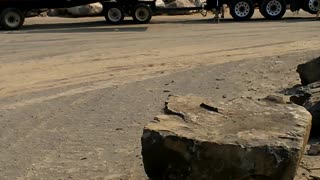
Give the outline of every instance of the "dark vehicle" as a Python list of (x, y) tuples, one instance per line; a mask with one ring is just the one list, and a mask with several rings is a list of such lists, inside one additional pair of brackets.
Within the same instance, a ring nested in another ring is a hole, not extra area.
[(123, 21), (125, 15), (131, 15), (136, 23), (147, 23), (150, 21), (153, 12), (155, 8), (155, 1), (151, 0), (142, 1), (134, 0), (107, 1), (95, 0), (0, 0), (0, 28), (7, 30), (15, 30), (20, 28), (23, 24), (26, 16), (31, 12), (38, 9), (66, 8), (98, 2), (102, 2), (104, 11), (103, 12), (108, 23), (117, 24)]
[(125, 15), (132, 16), (135, 22), (140, 23), (148, 23), (150, 20), (154, 11), (166, 12), (167, 11), (174, 11), (197, 10), (205, 16), (207, 13), (207, 11), (215, 12), (215, 9), (220, 9), (222, 5), (226, 5), (230, 8), (230, 13), (234, 20), (239, 21), (249, 20), (254, 15), (255, 9), (259, 9), (260, 13), (267, 19), (274, 20), (281, 19), (284, 15), (287, 9), (289, 9), (294, 12), (301, 9), (308, 12), (312, 14), (316, 14), (319, 9), (319, 0), (207, 0), (203, 3), (199, 0), (195, 0), (198, 7), (172, 8), (155, 8), (155, 0), (146, 0), (142, 1), (132, 0), (113, 0), (111, 1), (106, 1), (102, 2), (105, 8), (105, 17), (108, 22), (114, 24), (118, 24), (122, 22)]
[(156, 0), (0, 0), (0, 28), (7, 30), (13, 30), (18, 29), (23, 25), (25, 17), (32, 11), (36, 9), (40, 9), (65, 8), (88, 4), (90, 3), (101, 2), (103, 6), (103, 14), (107, 22), (111, 24), (118, 24), (122, 22), (125, 16), (131, 16), (135, 22), (140, 24), (147, 23), (152, 19), (153, 12), (167, 10), (173, 11), (186, 10), (198, 10), (204, 14), (208, 11), (212, 11), (215, 9), (219, 9), (225, 3), (230, 9), (230, 13), (233, 18), (238, 21), (249, 20), (253, 15), (256, 8), (259, 8), (261, 14), (267, 19), (271, 19), (273, 20), (282, 18), (288, 8), (292, 11), (297, 11), (302, 9), (312, 14), (316, 14), (319, 9), (318, 6), (320, 0), (206, 0), (206, 2), (199, 4), (198, 7), (162, 9), (156, 8)]
[(0, 25), (3, 29), (10, 30), (18, 29), (23, 25), (26, 15), (31, 11), (35, 9), (52, 8), (57, 8), (70, 7), (92, 3), (97, 2), (97, 0), (0, 0)]

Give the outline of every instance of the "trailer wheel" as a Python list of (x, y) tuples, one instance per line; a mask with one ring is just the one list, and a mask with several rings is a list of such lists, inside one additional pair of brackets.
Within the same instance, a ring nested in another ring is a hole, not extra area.
[(248, 20), (253, 16), (254, 12), (254, 3), (250, 0), (235, 0), (231, 2), (230, 7), (230, 13), (234, 20), (241, 21)]
[(260, 7), (260, 13), (267, 19), (273, 20), (280, 19), (283, 17), (286, 11), (286, 5), (284, 1), (282, 0), (263, 0)]
[(141, 3), (135, 6), (133, 12), (132, 10), (132, 14), (133, 20), (137, 23), (141, 24), (145, 24), (147, 23), (151, 20), (152, 16), (152, 11), (150, 7), (147, 4)]
[(319, 2), (320, 4), (319, 0), (304, 0), (302, 8), (303, 10), (310, 13), (311, 14), (317, 14), (317, 13), (319, 9)]
[(109, 7), (108, 6), (105, 12), (105, 18), (108, 23), (113, 24), (120, 24), (124, 19), (124, 11), (121, 7), (116, 5), (113, 5)]
[(19, 9), (15, 8), (7, 8), (2, 11), (0, 15), (0, 25), (3, 29), (8, 30), (16, 30), (20, 28), (23, 24), (25, 20), (25, 16), (24, 15)]

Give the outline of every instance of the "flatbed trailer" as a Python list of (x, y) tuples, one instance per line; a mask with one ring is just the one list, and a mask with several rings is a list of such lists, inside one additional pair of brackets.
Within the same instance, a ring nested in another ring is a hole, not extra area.
[(207, 0), (203, 3), (196, 7), (172, 8), (157, 8), (155, 5), (155, 1), (149, 0), (140, 1), (128, 0), (113, 0), (111, 1), (105, 1), (104, 4), (107, 8), (105, 13), (107, 22), (114, 24), (118, 24), (122, 22), (124, 16), (127, 15), (132, 16), (135, 22), (140, 23), (148, 23), (152, 16), (153, 12), (177, 11), (196, 10), (204, 14), (208, 11), (220, 10), (223, 5), (227, 5), (230, 9), (230, 13), (234, 20), (239, 21), (243, 21), (251, 19), (256, 9), (258, 8), (261, 14), (267, 19), (274, 20), (281, 19), (284, 15), (287, 9), (289, 9), (294, 12), (302, 9), (312, 14), (316, 14), (319, 9), (319, 0)]
[(48, 9), (53, 8), (65, 8), (88, 4), (90, 3), (101, 2), (103, 6), (103, 14), (107, 22), (111, 24), (120, 24), (123, 20), (125, 16), (131, 16), (135, 22), (140, 24), (147, 23), (150, 21), (154, 13), (158, 11), (164, 11), (197, 10), (200, 12), (204, 12), (220, 9), (222, 5), (226, 5), (230, 8), (230, 13), (234, 20), (240, 21), (249, 20), (253, 15), (256, 8), (259, 8), (260, 12), (265, 18), (274, 20), (282, 18), (289, 6), (291, 11), (297, 11), (302, 9), (312, 14), (316, 14), (319, 9), (319, 0), (207, 0), (203, 3), (198, 3), (198, 7), (174, 8), (156, 8), (156, 0), (0, 0), (0, 28), (7, 30), (12, 30), (19, 29), (23, 24), (27, 13), (35, 9), (39, 9), (44, 8)]

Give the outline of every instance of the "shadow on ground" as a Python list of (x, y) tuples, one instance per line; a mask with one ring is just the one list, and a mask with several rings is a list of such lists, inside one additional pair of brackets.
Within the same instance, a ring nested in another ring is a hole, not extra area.
[(2, 31), (9, 34), (16, 34), (37, 33), (87, 33), (108, 32), (143, 32), (145, 31), (149, 28), (145, 26), (133, 26), (128, 27), (128, 26), (124, 27), (123, 25), (130, 24), (134, 24), (126, 20), (122, 25), (109, 25), (104, 21), (94, 21), (92, 22), (85, 22), (67, 23), (63, 23), (41, 24), (35, 24), (27, 25), (23, 26), (20, 30), (16, 31)]
[[(41, 24), (37, 24), (25, 25), (21, 30), (17, 31), (3, 31), (3, 33), (15, 34), (36, 33), (86, 33), (109, 32), (144, 32), (148, 30), (148, 25), (137, 25), (131, 20), (125, 20), (122, 24), (118, 25), (112, 25), (108, 24), (104, 21), (99, 21), (68, 23), (63, 23)], [(316, 21), (316, 19), (312, 17), (288, 17), (280, 20), (267, 20), (262, 18), (252, 19), (248, 21), (238, 22), (231, 19), (221, 19), (220, 24), (239, 23), (261, 23), (272, 22), (276, 21), (280, 23), (296, 23), (303, 22)], [(208, 18), (209, 16), (205, 18), (198, 17), (200, 19), (186, 20), (176, 20), (172, 21), (168, 20), (154, 20), (149, 23), (152, 24), (206, 24), (210, 23), (215, 24), (212, 18)]]
[[(310, 22), (308, 21), (317, 21), (315, 18), (311, 17), (286, 17), (288, 18), (283, 18), (279, 20), (269, 20), (262, 18), (250, 19), (252, 20), (246, 21), (236, 21), (232, 19), (222, 19), (221, 18), (220, 23), (247, 23), (270, 22), (289, 23)], [(160, 24), (164, 23), (177, 24), (198, 24), (215, 23), (213, 20), (213, 15), (212, 18), (208, 15), (205, 19), (188, 20), (174, 21), (163, 21), (165, 20), (151, 22), (151, 24)]]

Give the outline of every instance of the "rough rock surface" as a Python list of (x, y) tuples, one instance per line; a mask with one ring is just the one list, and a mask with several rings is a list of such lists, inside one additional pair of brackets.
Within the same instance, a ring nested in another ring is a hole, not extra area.
[(309, 135), (311, 124), (311, 116), (304, 108), (294, 104), (283, 104), (265, 99), (258, 101), (247, 98), (234, 99), (225, 103), (212, 103), (204, 98), (189, 95), (187, 96), (169, 96), (165, 109), (165, 114), (158, 116), (144, 128), (143, 135), (141, 139), (143, 160), (146, 173), (152, 179), (206, 179), (225, 180), (232, 179), (247, 180), (251, 179), (262, 180), (291, 180), (294, 178), (297, 166), (298, 166)]
[(312, 83), (305, 86), (300, 86), (294, 87), (290, 89), (285, 92), (286, 94), (291, 95), (291, 101), (299, 105), (303, 106), (311, 113), (312, 117), (312, 128), (311, 133), (312, 131), (312, 136), (319, 136), (320, 124), (320, 81), (317, 81)]
[(304, 102), (303, 106), (312, 114), (312, 134), (315, 136), (319, 136), (320, 134), (319, 132), (320, 128), (320, 92), (316, 92), (318, 93), (314, 93)]
[(320, 81), (320, 70), (319, 72), (320, 66), (320, 57), (313, 59), (310, 61), (303, 64), (298, 65), (297, 70), (300, 76), (301, 82), (302, 85), (306, 85), (317, 81)]

